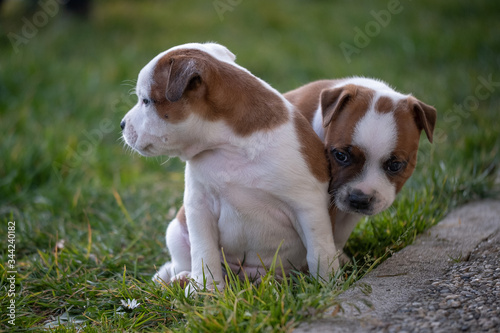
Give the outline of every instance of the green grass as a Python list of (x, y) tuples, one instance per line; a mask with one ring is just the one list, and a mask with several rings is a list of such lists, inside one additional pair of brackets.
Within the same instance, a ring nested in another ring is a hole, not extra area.
[[(389, 2), (359, 1), (243, 1), (219, 17), (211, 1), (95, 1), (94, 16), (86, 22), (59, 12), (15, 53), (7, 35), (22, 32), (24, 15), (30, 21), (37, 12), (23, 12), (16, 1), (8, 1), (0, 20), (0, 231), (1, 257), (0, 330), (12, 329), (5, 314), (11, 298), (7, 296), (8, 221), (16, 221), (16, 329), (38, 331), (52, 323), (54, 332), (189, 331), (289, 331), (301, 321), (311, 320), (336, 303), (336, 296), (383, 258), (412, 242), (415, 236), (441, 219), (449, 210), (465, 202), (498, 195), (500, 143), (498, 125), (499, 83), (478, 92), (485, 79), (500, 83), (500, 4), (493, 1), (401, 1), (402, 10), (347, 62), (338, 45), (342, 42), (354, 45), (355, 27), (362, 29), (375, 18), (369, 12), (386, 10)], [(160, 290), (149, 282), (157, 267), (169, 258), (164, 243), (165, 228), (181, 203), (183, 188), (183, 165), (178, 159), (143, 158), (128, 152), (120, 141), (119, 121), (136, 100), (129, 93), (140, 69), (157, 53), (180, 43), (212, 40), (226, 45), (237, 55), (239, 63), (283, 92), (315, 79), (360, 75), (382, 78), (401, 91), (411, 93), (439, 110), (435, 143), (431, 145), (422, 137), (417, 169), (392, 207), (384, 213), (361, 222), (346, 245), (357, 264), (327, 281), (317, 281), (301, 273), (281, 282), (272, 278), (272, 271), (258, 287), (246, 281), (234, 281), (221, 293), (202, 293), (196, 298), (187, 298), (177, 285)], [(136, 299), (141, 305), (129, 313), (120, 308), (122, 299)], [(464, 106), (464, 112), (459, 112), (455, 105)]]

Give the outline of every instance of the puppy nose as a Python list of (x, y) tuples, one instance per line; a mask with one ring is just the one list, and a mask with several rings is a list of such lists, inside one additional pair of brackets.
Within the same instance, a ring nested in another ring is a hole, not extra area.
[(373, 197), (370, 195), (365, 194), (365, 193), (359, 190), (353, 190), (349, 195), (349, 202), (351, 206), (352, 207), (356, 209), (365, 209), (369, 208), (371, 201)]
[(120, 124), (121, 129), (124, 130), (126, 126), (126, 124), (125, 120), (122, 120)]

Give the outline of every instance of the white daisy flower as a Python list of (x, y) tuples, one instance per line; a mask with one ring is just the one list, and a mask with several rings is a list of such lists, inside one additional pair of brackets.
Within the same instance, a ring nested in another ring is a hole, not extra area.
[(127, 299), (127, 301), (123, 300), (121, 300), (121, 303), (125, 310), (132, 310), (138, 307), (141, 303), (138, 303), (137, 300), (133, 299), (134, 300)]

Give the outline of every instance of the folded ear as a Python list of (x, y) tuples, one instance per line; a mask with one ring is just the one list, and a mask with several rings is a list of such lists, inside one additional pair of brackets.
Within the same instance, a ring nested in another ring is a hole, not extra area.
[(173, 102), (178, 101), (183, 95), (185, 91), (196, 89), (202, 82), (201, 74), (202, 70), (196, 59), (185, 57), (178, 57), (170, 59), (170, 64), (166, 89), (166, 97), (168, 101)]
[(411, 96), (408, 99), (408, 104), (410, 109), (414, 114), (416, 123), (419, 129), (420, 130), (424, 130), (428, 138), (431, 143), (433, 142), (433, 134), (437, 117), (437, 113), (435, 108), (424, 103)]
[(321, 92), (320, 97), (320, 101), (322, 110), (323, 120), (323, 127), (327, 127), (339, 113), (356, 94), (357, 89), (355, 85), (347, 85), (342, 87), (330, 89), (325, 89)]

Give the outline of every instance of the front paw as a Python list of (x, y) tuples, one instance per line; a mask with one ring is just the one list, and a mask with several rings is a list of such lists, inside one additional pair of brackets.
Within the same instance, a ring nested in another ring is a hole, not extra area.
[(188, 284), (190, 283), (190, 280), (191, 272), (187, 271), (184, 271), (176, 275), (171, 279), (171, 283), (175, 283), (179, 284), (182, 289), (185, 289)]
[(191, 272), (187, 271), (183, 271), (179, 273), (175, 274), (172, 263), (168, 262), (160, 268), (160, 270), (153, 276), (152, 281), (159, 285), (164, 286), (168, 284), (177, 282), (184, 288), (185, 285), (190, 277)]
[(159, 285), (164, 285), (170, 282), (171, 280), (171, 264), (169, 261), (168, 263), (164, 264), (157, 273), (153, 276), (152, 281)]
[(339, 269), (340, 265), (339, 260), (340, 253), (326, 257), (322, 260), (316, 259), (317, 260), (308, 259), (309, 265), (309, 272), (314, 276), (319, 279), (323, 280), (328, 281), (330, 277), (335, 275), (335, 272)]
[(199, 292), (205, 292), (210, 293), (219, 292), (223, 290), (225, 285), (224, 282), (218, 281), (217, 282), (210, 280), (211, 281), (200, 279), (199, 280), (193, 279), (189, 279), (185, 286), (185, 293), (186, 297), (192, 296), (196, 296)]
[(339, 259), (341, 266), (344, 266), (348, 264), (352, 264), (352, 260), (348, 255), (343, 252), (342, 252), (339, 257)]

